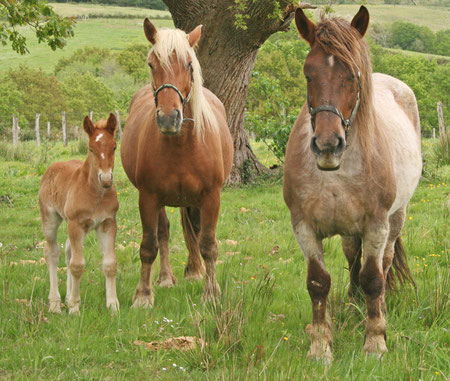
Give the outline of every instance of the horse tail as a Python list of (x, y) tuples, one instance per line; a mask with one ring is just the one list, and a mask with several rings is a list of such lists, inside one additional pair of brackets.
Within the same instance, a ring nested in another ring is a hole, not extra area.
[(205, 269), (202, 261), (199, 246), (198, 236), (199, 230), (198, 221), (194, 221), (194, 217), (190, 213), (190, 208), (185, 207), (181, 207), (180, 210), (181, 216), (181, 220), (185, 241), (189, 254), (188, 261), (185, 270), (185, 277), (187, 278), (200, 279), (205, 272)]
[(416, 285), (413, 277), (407, 262), (407, 258), (403, 247), (402, 242), (400, 237), (398, 237), (395, 243), (394, 248), (394, 255), (392, 265), (388, 272), (386, 282), (387, 288), (394, 291), (398, 288), (396, 286), (397, 280), (401, 285), (405, 283), (409, 283), (415, 287)]

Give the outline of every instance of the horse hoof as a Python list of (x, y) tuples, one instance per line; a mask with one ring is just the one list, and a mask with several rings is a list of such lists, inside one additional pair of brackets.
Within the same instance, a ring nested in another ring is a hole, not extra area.
[(78, 316), (80, 313), (80, 305), (75, 305), (69, 308), (69, 314)]
[(153, 307), (154, 299), (152, 294), (149, 295), (136, 295), (133, 299), (133, 303), (132, 308), (141, 308), (145, 309)]
[(109, 302), (107, 302), (107, 308), (110, 310), (111, 314), (116, 314), (119, 310), (119, 301), (116, 299)]
[(60, 300), (56, 300), (58, 301), (50, 301), (49, 310), (50, 313), (55, 313), (60, 314), (61, 312), (61, 305)]
[(177, 282), (175, 277), (173, 275), (171, 276), (160, 277), (158, 281), (160, 287), (170, 288), (174, 286), (176, 283)]
[(306, 331), (309, 335), (311, 339), (311, 343), (310, 348), (308, 352), (307, 357), (313, 360), (321, 362), (325, 365), (329, 365), (333, 362), (333, 357), (331, 347), (331, 332), (329, 328), (325, 325), (313, 325), (309, 324), (306, 328)]
[(201, 269), (192, 269), (192, 267), (186, 267), (184, 273), (184, 279), (189, 281), (193, 281), (202, 280), (204, 277), (204, 269), (200, 268)]
[(368, 355), (373, 356), (380, 358), (384, 353), (388, 352), (385, 341), (384, 336), (380, 335), (376, 336), (370, 337), (367, 337), (363, 348), (363, 352)]

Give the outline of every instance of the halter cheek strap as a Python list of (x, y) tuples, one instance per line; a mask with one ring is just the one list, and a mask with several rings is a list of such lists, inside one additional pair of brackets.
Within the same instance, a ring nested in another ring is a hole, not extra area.
[[(193, 72), (191, 67), (191, 83), (190, 90), (187, 96), (185, 98), (182, 93), (176, 86), (169, 83), (166, 83), (162, 85), (157, 89), (153, 92), (155, 105), (157, 108), (158, 104), (158, 100), (157, 96), (159, 92), (166, 88), (169, 88), (175, 90), (179, 96), (182, 103), (183, 109), (183, 117), (185, 113), (185, 108), (191, 97), (192, 93), (194, 79), (193, 78)], [(186, 121), (194, 121), (194, 119), (190, 118), (183, 118), (182, 124)]]
[(309, 112), (310, 113), (312, 129), (315, 130), (315, 115), (319, 112), (326, 111), (331, 112), (335, 114), (340, 117), (345, 133), (347, 139), (348, 133), (349, 135), (349, 130), (355, 118), (360, 102), (360, 94), (361, 86), (360, 77), (360, 73), (358, 70), (358, 81), (357, 100), (355, 105), (349, 118), (350, 119), (345, 118), (341, 111), (334, 106), (328, 105), (320, 105), (312, 109), (311, 102), (311, 97), (308, 95), (307, 99)]

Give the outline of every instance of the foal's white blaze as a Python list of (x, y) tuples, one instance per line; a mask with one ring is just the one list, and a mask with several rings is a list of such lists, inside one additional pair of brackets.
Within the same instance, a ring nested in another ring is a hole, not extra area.
[(330, 67), (333, 67), (334, 65), (334, 57), (333, 55), (329, 55), (327, 60)]
[(97, 142), (103, 137), (103, 133), (101, 133), (96, 137), (95, 141)]
[(105, 157), (104, 153), (101, 153), (101, 158), (104, 159)]

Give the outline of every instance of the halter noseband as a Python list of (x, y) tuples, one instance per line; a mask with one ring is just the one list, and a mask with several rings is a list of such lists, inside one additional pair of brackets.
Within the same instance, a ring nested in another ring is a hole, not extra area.
[(315, 115), (319, 112), (326, 111), (331, 112), (337, 115), (341, 119), (345, 134), (346, 139), (349, 133), (349, 130), (353, 122), (360, 104), (360, 94), (361, 86), (360, 77), (360, 73), (358, 70), (358, 81), (357, 100), (355, 105), (349, 118), (350, 119), (345, 119), (344, 115), (334, 106), (328, 105), (320, 105), (312, 109), (311, 102), (311, 98), (308, 94), (307, 99), (308, 107), (311, 119), (311, 123), (313, 131), (315, 130)]
[[(191, 85), (190, 90), (187, 96), (185, 98), (179, 89), (176, 86), (169, 83), (166, 83), (162, 85), (157, 89), (153, 92), (155, 105), (157, 108), (158, 104), (158, 101), (157, 96), (159, 92), (166, 88), (169, 88), (175, 90), (179, 96), (182, 103), (183, 109), (183, 117), (185, 114), (185, 108), (191, 97), (192, 93), (194, 79), (193, 76), (193, 71), (192, 66), (190, 71), (191, 77)], [(194, 119), (190, 118), (183, 118), (182, 124), (186, 121), (194, 121)]]

